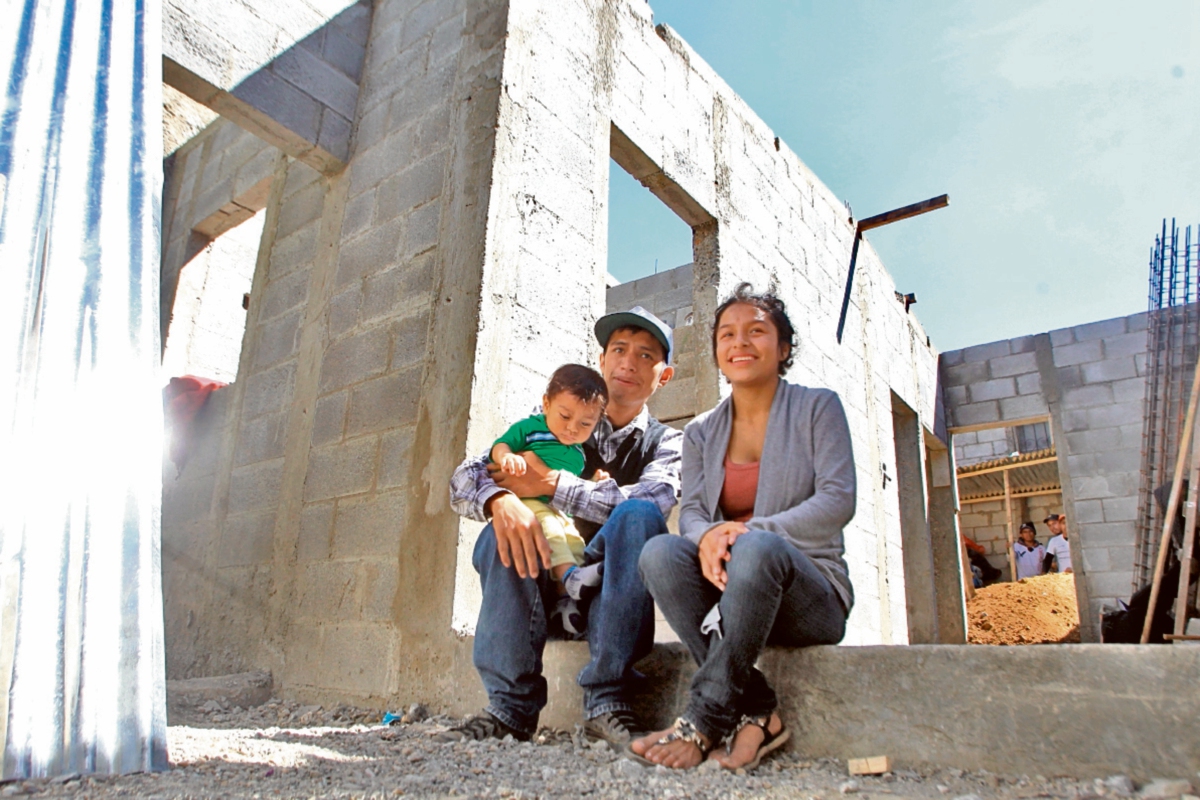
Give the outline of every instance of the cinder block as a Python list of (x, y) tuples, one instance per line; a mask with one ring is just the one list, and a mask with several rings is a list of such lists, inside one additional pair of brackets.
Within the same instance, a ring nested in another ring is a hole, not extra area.
[(306, 504), (302, 512), (297, 544), (297, 558), (300, 562), (327, 559), (330, 553), (333, 525), (334, 502)]
[(426, 253), (438, 244), (439, 238), (440, 212), (441, 208), (439, 202), (432, 202), (424, 206), (416, 209), (408, 214), (407, 225), (404, 239), (402, 243), (403, 258), (407, 260), (415, 259), (421, 254)]
[(402, 528), (406, 506), (406, 491), (395, 491), (390, 493), (370, 495), (339, 501), (334, 525), (333, 558), (345, 558), (369, 556), (394, 557), (399, 556)]
[(1061, 346), (1053, 348), (1053, 354), (1055, 365), (1061, 367), (1100, 361), (1104, 358), (1102, 340), (1094, 340)]
[(289, 363), (269, 370), (253, 373), (245, 379), (245, 386), (242, 403), (242, 419), (252, 419), (262, 414), (286, 409), (291, 402), (295, 369), (295, 363)]
[[(234, 183), (234, 197), (245, 205), (244, 196), (263, 180), (271, 178), (280, 153), (277, 149), (259, 141), (260, 150), (238, 168)], [(265, 199), (263, 205), (256, 204), (253, 206), (257, 211), (265, 206)]]
[(1135, 473), (1122, 472), (1103, 475), (1092, 474), (1079, 477), (1078, 473), (1072, 471), (1076, 499), (1100, 499), (1136, 495), (1139, 490), (1139, 476)]
[(259, 325), (254, 360), (255, 370), (261, 370), (292, 357), (296, 352), (301, 312), (295, 311)]
[(394, 372), (421, 364), (429, 354), (428, 338), (429, 334), (429, 312), (423, 312), (394, 321), (391, 328), (392, 342), (392, 353), (389, 371)]
[(273, 539), (275, 519), (275, 510), (267, 510), (258, 512), (229, 516), (225, 521), (220, 544), (217, 551), (217, 566), (224, 567), (250, 565), (271, 562), (273, 557)]
[(1130, 333), (1137, 332), (1146, 332), (1148, 325), (1148, 312), (1140, 312), (1126, 318), (1127, 320), (1127, 329)]
[(348, 401), (348, 393), (344, 391), (322, 397), (317, 401), (312, 432), (312, 446), (320, 446), (341, 440), (343, 435), (346, 406)]
[(348, 436), (371, 432), (378, 432), (415, 423), (420, 396), (420, 382), (422, 370), (418, 367), (372, 380), (355, 387), (352, 395), (346, 430)]
[(1135, 522), (1137, 518), (1138, 506), (1138, 497), (1109, 498), (1102, 500), (1105, 522), (1113, 523), (1120, 522)]
[(938, 357), (939, 368), (946, 368), (962, 364), (965, 360), (965, 352), (962, 349), (940, 353)]
[(1007, 338), (1000, 342), (990, 342), (986, 344), (977, 344), (962, 350), (962, 359), (968, 363), (975, 361), (988, 361), (1012, 354), (1013, 350), (1009, 346)]
[(305, 501), (310, 502), (365, 492), (371, 488), (378, 447), (378, 437), (368, 436), (325, 447), (312, 449), (305, 483)]
[(1081, 342), (1119, 336), (1127, 332), (1127, 317), (1121, 317), (1112, 319), (1099, 321), (1073, 327), (1075, 342)]
[(1062, 415), (1064, 432), (1069, 433), (1088, 429), (1088, 413), (1086, 409), (1065, 410)]
[(362, 594), (363, 598), (362, 617), (368, 620), (391, 620), (394, 615), (393, 608), (399, 583), (399, 570), (396, 560), (371, 560), (360, 562), (360, 568), (363, 579)]
[(1000, 415), (998, 402), (994, 401), (975, 403), (959, 407), (952, 410), (954, 424), (963, 426), (998, 422), (1002, 419)]
[(1041, 390), (1040, 373), (1034, 373), (1021, 375), (1016, 377), (1018, 394), (1023, 395), (1041, 394)]
[(1060, 391), (1064, 392), (1084, 385), (1081, 368), (1078, 364), (1073, 366), (1062, 368), (1057, 368), (1058, 378)]
[(286, 429), (287, 411), (244, 420), (238, 433), (234, 459), (234, 465), (239, 466), (282, 457), (286, 438)]
[(325, 61), (336, 68), (357, 85), (361, 77), (365, 48), (360, 42), (353, 41), (341, 30), (336, 26), (327, 26), (322, 55)]
[(377, 195), (377, 213), (380, 219), (388, 219), (432, 200), (441, 193), (445, 176), (445, 151), (434, 154), (422, 160), (380, 184)]
[(1081, 500), (1074, 503), (1074, 514), (1075, 522), (1079, 524), (1103, 523), (1105, 521), (1102, 500)]
[(320, 386), (323, 393), (333, 391), (359, 382), (380, 374), (386, 369), (390, 344), (387, 326), (380, 326), (338, 341), (327, 349), (322, 362)]
[(242, 512), (276, 507), (279, 502), (279, 492), (281, 485), (283, 465), (283, 458), (234, 469), (231, 473), (228, 503), (228, 513), (232, 515)]
[(1075, 341), (1073, 329), (1069, 328), (1053, 330), (1049, 332), (1052, 347), (1055, 348), (1071, 344)]
[(1003, 378), (1037, 373), (1036, 355), (1032, 351), (1018, 354), (994, 358), (988, 361), (991, 378)]
[(295, 194), (321, 179), (321, 175), (318, 171), (301, 161), (289, 160), (284, 188), (282, 195), (283, 200), (288, 200)]
[(405, 261), (387, 271), (366, 279), (363, 293), (362, 316), (364, 322), (392, 316), (417, 307), (428, 307), (428, 302), (421, 302), (418, 298), (423, 297), (428, 300), (433, 287), (433, 258), (428, 254), (409, 261)]
[(352, 131), (352, 124), (349, 120), (330, 108), (324, 108), (318, 137), (318, 144), (331, 154), (343, 161), (348, 161), (350, 153), (350, 142)]
[(1112, 388), (1110, 384), (1095, 384), (1071, 389), (1063, 391), (1063, 408), (1072, 409), (1091, 408), (1107, 406), (1114, 403)]
[(298, 602), (297, 615), (303, 619), (318, 619), (326, 621), (355, 620), (359, 618), (358, 586), (358, 566), (355, 562), (322, 560), (306, 564), (298, 584)]
[(310, 276), (307, 270), (288, 275), (276, 280), (268, 282), (260, 307), (259, 320), (266, 320), (279, 316), (302, 305), (308, 297), (309, 280)]
[(326, 189), (324, 182), (314, 182), (284, 201), (280, 209), (276, 233), (276, 237), (283, 238), (307, 224), (320, 218), (323, 212)]
[(1090, 428), (1116, 427), (1142, 424), (1144, 417), (1144, 410), (1142, 401), (1133, 401), (1133, 402), (1094, 407), (1088, 410), (1088, 420)]
[(1036, 341), (1034, 335), (1026, 335), (1009, 340), (1012, 354), (1030, 353), (1034, 353), (1036, 349)]
[(948, 367), (942, 370), (943, 381), (946, 386), (959, 385), (971, 385), (988, 380), (988, 371), (986, 362), (976, 362), (966, 362), (960, 365)]
[(1100, 547), (1091, 547), (1085, 545), (1082, 549), (1083, 561), (1084, 567), (1090, 581), (1093, 574), (1107, 572), (1111, 570), (1111, 565), (1108, 548)]
[(371, 228), (365, 233), (349, 241), (342, 244), (339, 254), (339, 263), (336, 278), (336, 285), (339, 289), (344, 287), (349, 283), (371, 274), (383, 271), (397, 263), (402, 230), (402, 219), (397, 219)]
[(1136, 369), (1132, 355), (1124, 357), (1110, 357), (1102, 361), (1084, 364), (1081, 367), (1085, 384), (1117, 381), (1136, 377)]
[(1135, 527), (1133, 522), (1122, 522), (1112, 523), (1106, 522), (1104, 523), (1096, 523), (1080, 526), (1080, 537), (1085, 550), (1096, 547), (1125, 546), (1134, 544), (1136, 539)]
[(1132, 357), (1138, 354), (1145, 353), (1147, 346), (1147, 335), (1144, 329), (1136, 332), (1127, 333), (1122, 335), (1105, 338), (1104, 343), (1104, 349), (1106, 358)]
[(1140, 474), (1143, 461), (1139, 443), (1131, 446), (1127, 437), (1123, 434), (1121, 440), (1121, 448), (1097, 452), (1093, 462), (1093, 468), (1096, 474), (1108, 475), (1123, 474), (1121, 475)]
[(1088, 574), (1090, 595), (1111, 598), (1123, 598), (1128, 599), (1132, 591), (1132, 572), (1124, 571), (1097, 572)]
[(1067, 445), (1071, 454), (1087, 452), (1098, 453), (1108, 449), (1120, 447), (1121, 442), (1120, 431), (1116, 428), (1103, 428), (1099, 429), (1089, 429), (1067, 434)]
[(376, 485), (379, 490), (406, 486), (413, 457), (413, 447), (416, 428), (407, 427), (386, 432), (381, 439), (379, 471)]
[(396, 640), (391, 627), (380, 623), (344, 623), (308, 626), (293, 626), (287, 654), (289, 674), (294, 674), (306, 685), (332, 691), (358, 693), (362, 695), (385, 696), (391, 691), (388, 681), (395, 659), (394, 648)]
[(1018, 397), (1006, 398), (999, 401), (1002, 418), (1006, 420), (1018, 420), (1041, 415), (1048, 413), (1048, 407), (1042, 395), (1025, 395)]
[(404, 26), (401, 42), (401, 47), (407, 47), (431, 33), (443, 22), (452, 17), (462, 15), (462, 7), (457, 0), (426, 0), (410, 12), (404, 19)]
[(460, 52), (464, 41), (464, 20), (459, 17), (451, 17), (435, 28), (430, 37), (429, 46), (429, 58), (431, 64), (438, 64)]
[(362, 299), (362, 284), (355, 282), (331, 299), (329, 308), (328, 321), (328, 332), (331, 337), (340, 337), (358, 324)]
[(1114, 400), (1118, 403), (1136, 402), (1140, 401), (1144, 403), (1146, 391), (1146, 380), (1140, 376), (1124, 380), (1115, 381), (1111, 384)]
[(231, 94), (261, 112), (308, 142), (316, 142), (322, 104), (267, 69), (259, 69), (232, 90)]
[(351, 238), (362, 231), (373, 221), (375, 196), (373, 189), (350, 197), (345, 208), (341, 234), (344, 241)]
[(286, 237), (276, 239), (270, 255), (269, 279), (276, 280), (294, 271), (311, 265), (316, 248), (316, 240), (319, 229), (319, 221), (313, 221)]

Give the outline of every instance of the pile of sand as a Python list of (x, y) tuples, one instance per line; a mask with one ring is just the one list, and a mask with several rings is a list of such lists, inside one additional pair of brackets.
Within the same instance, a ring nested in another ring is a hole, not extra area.
[(1079, 619), (1073, 574), (1049, 574), (1012, 583), (999, 583), (977, 590), (974, 598), (967, 601), (968, 623), (968, 642), (974, 644), (1020, 645), (1026, 644), (1080, 642)]

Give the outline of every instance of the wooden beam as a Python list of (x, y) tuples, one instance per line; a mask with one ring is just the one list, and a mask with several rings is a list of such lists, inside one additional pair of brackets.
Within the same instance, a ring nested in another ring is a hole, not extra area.
[(868, 230), (949, 206), (948, 193), (933, 198), (876, 215), (859, 221), (856, 228), (860, 234)]
[[(1012, 499), (1059, 494), (1061, 494), (1063, 489), (1059, 488), (1026, 492), (1017, 492), (1011, 494)], [(997, 494), (983, 497), (964, 499), (960, 499), (960, 505), (994, 501), (1003, 499), (1003, 495)]]
[(1012, 517), (1012, 494), (1008, 470), (1003, 472), (1004, 481), (1004, 496), (1006, 527), (1006, 532), (1008, 544), (1008, 557), (1010, 568), (1010, 580), (1014, 582), (1017, 580), (1017, 575), (1014, 546), (1013, 522)]

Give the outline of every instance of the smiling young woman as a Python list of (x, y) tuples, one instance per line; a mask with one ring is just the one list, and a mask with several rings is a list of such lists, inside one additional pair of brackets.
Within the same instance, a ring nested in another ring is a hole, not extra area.
[(767, 643), (792, 647), (836, 643), (842, 639), (853, 595), (843, 554), (843, 528), (854, 515), (856, 484), (849, 430), (838, 395), (829, 390), (799, 386), (783, 380), (796, 349), (795, 334), (783, 302), (771, 293), (757, 294), (745, 283), (716, 310), (712, 337), (715, 360), (733, 389), (730, 397), (689, 424), (684, 434), (680, 536), (657, 537), (644, 547), (639, 565), (650, 592), (699, 665), (686, 710), (672, 728), (635, 741), (630, 747), (635, 758), (680, 769), (695, 766), (708, 756), (727, 768), (752, 767), (788, 739), (788, 730), (776, 712), (778, 698), (754, 664)]

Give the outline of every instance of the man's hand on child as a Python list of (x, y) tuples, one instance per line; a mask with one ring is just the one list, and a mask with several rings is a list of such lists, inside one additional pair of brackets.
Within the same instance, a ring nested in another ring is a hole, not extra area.
[(592, 480), (595, 482), (599, 482), (607, 480), (611, 477), (609, 473), (601, 469), (597, 469), (592, 476)]
[(525, 459), (520, 455), (513, 453), (509, 453), (503, 456), (501, 464), (502, 470), (507, 474), (521, 476), (525, 474), (527, 466)]

